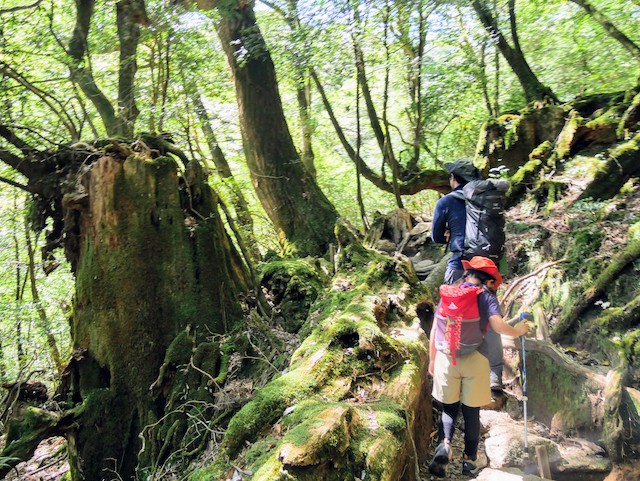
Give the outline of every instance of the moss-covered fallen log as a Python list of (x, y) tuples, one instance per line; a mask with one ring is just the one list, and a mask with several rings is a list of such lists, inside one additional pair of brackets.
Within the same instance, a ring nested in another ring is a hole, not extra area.
[(630, 177), (637, 177), (640, 173), (640, 134), (637, 133), (633, 138), (619, 146), (609, 152), (607, 161), (596, 173), (592, 181), (582, 193), (579, 199), (585, 199), (590, 198), (598, 200), (612, 199), (620, 190)]
[(602, 294), (607, 287), (629, 263), (640, 257), (640, 240), (635, 239), (628, 244), (625, 249), (613, 258), (605, 269), (600, 274), (593, 284), (588, 287), (574, 304), (570, 306), (562, 316), (552, 331), (552, 339), (556, 342), (569, 332), (578, 318), (598, 296)]
[(252, 480), (353, 480), (357, 478), (376, 480), (418, 479), (418, 466), (427, 454), (431, 429), (431, 402), (427, 384), (427, 341), (416, 317), (414, 305), (425, 292), (406, 257), (394, 258), (363, 248), (352, 231), (343, 226), (337, 236), (341, 243), (340, 268), (329, 290), (322, 295), (312, 308), (309, 320), (315, 326), (294, 355), (288, 371), (258, 390), (254, 399), (240, 410), (230, 421), (222, 443), (223, 452), (214, 463), (194, 473), (191, 480), (212, 480), (239, 469), (253, 474)]

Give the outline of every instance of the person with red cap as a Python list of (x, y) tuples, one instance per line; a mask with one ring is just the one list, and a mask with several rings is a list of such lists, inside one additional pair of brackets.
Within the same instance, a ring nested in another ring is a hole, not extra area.
[[(461, 158), (444, 165), (449, 175), (449, 181), (452, 191), (438, 200), (434, 208), (431, 237), (433, 241), (437, 243), (446, 244), (451, 252), (444, 278), (445, 284), (453, 284), (460, 281), (464, 273), (463, 259), (468, 259), (468, 253), (466, 247), (467, 216), (465, 198), (463, 190), (468, 183), (482, 179), (480, 173), (470, 159)], [(492, 390), (501, 391), (503, 386), (502, 380), (503, 370), (503, 347), (500, 335), (489, 329), (486, 335), (487, 353), (490, 363), (490, 386)]]
[[(440, 478), (446, 476), (446, 465), (453, 459), (450, 445), (454, 432), (456, 418), (461, 410), (465, 421), (462, 473), (466, 475), (474, 475), (486, 465), (486, 460), (481, 460), (478, 451), (480, 436), (479, 409), (491, 402), (491, 393), (489, 380), (490, 368), (484, 335), (489, 325), (496, 333), (516, 337), (524, 335), (530, 329), (526, 320), (513, 327), (505, 322), (495, 291), (502, 282), (502, 276), (492, 259), (476, 255), (470, 260), (461, 260), (464, 268), (464, 282), (458, 286), (441, 285), (441, 299), (437, 308), (429, 339), (430, 358), (429, 372), (433, 377), (433, 397), (442, 404), (443, 412), (438, 425), (438, 443), (428, 471)], [(453, 315), (451, 310), (463, 304), (463, 296), (474, 295), (473, 308), (477, 307), (471, 316)], [(460, 302), (445, 298), (445, 294), (453, 296), (454, 290)], [(454, 337), (457, 344), (451, 343)]]

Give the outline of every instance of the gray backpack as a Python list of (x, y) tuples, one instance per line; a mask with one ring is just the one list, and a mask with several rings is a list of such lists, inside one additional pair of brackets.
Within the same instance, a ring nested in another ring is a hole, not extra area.
[(504, 228), (505, 223), (504, 214), (504, 207), (506, 199), (506, 193), (510, 185), (508, 181), (502, 180), (486, 179), (488, 180), (475, 180), (467, 183), (461, 191), (455, 191), (454, 195), (458, 198), (465, 200), (466, 212), (465, 246), (464, 257), (469, 259), (474, 256), (482, 256), (491, 258), (497, 265), (503, 255), (505, 239)]

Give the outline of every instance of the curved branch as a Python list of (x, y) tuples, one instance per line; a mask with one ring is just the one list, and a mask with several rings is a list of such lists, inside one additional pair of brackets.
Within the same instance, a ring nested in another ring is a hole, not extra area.
[(4, 125), (0, 125), (0, 137), (2, 137), (8, 142), (22, 152), (23, 158), (17, 155), (5, 148), (0, 148), (0, 160), (14, 169), (29, 179), (37, 177), (38, 164), (27, 159), (34, 155), (41, 155), (43, 153), (32, 147), (19, 137), (10, 129)]
[(556, 261), (549, 262), (544, 264), (540, 266), (535, 270), (522, 277), (519, 277), (509, 284), (509, 286), (503, 295), (500, 303), (501, 307), (506, 314), (509, 310), (504, 311), (507, 304), (507, 300), (516, 287), (520, 285), (524, 281), (529, 278), (536, 276), (543, 271), (558, 264), (562, 263), (567, 262), (567, 258), (563, 258)]
[(0, 182), (2, 182), (17, 188), (25, 191), (32, 194), (34, 193), (34, 190), (25, 185), (19, 183), (7, 178), (0, 176)]
[(600, 24), (605, 31), (613, 38), (619, 42), (637, 61), (640, 61), (640, 47), (632, 40), (615, 26), (608, 17), (594, 7), (586, 0), (569, 0), (572, 2), (583, 8), (596, 22)]
[[(11, 144), (20, 150), (24, 155), (28, 155), (37, 150), (32, 147), (25, 141), (18, 137), (10, 128), (5, 125), (0, 125), (0, 136), (4, 138)], [(11, 166), (15, 168), (14, 164)]]
[(547, 97), (556, 102), (559, 101), (551, 89), (542, 84), (532, 70), (526, 59), (521, 51), (511, 46), (499, 28), (496, 19), (484, 0), (472, 0), (471, 4), (481, 22), (518, 79), (525, 95), (527, 102), (535, 100), (541, 100)]
[[(1, 73), (14, 80), (41, 99), (61, 121), (68, 131), (74, 141), (79, 139), (79, 133), (71, 118), (67, 115), (65, 108), (62, 106), (60, 101), (50, 94), (40, 89), (11, 67), (4, 62), (0, 64), (0, 73)], [(58, 104), (59, 108), (54, 105), (54, 104)]]
[[(346, 138), (344, 132), (337, 119), (318, 76), (314, 69), (310, 69), (311, 76), (322, 99), (326, 111), (329, 116), (335, 131), (349, 157), (357, 166), (364, 178), (380, 189), (386, 192), (395, 193), (393, 186), (382, 177), (373, 171), (366, 163), (355, 151)], [(411, 195), (426, 189), (435, 190), (439, 192), (445, 193), (450, 191), (447, 174), (442, 170), (433, 170), (429, 169), (420, 172), (404, 182), (397, 185), (397, 192), (402, 195)]]
[(18, 11), (30, 9), (34, 8), (38, 6), (42, 3), (42, 0), (38, 0), (33, 3), (28, 5), (20, 6), (13, 7), (4, 9), (0, 9), (0, 15), (10, 13), (14, 13)]

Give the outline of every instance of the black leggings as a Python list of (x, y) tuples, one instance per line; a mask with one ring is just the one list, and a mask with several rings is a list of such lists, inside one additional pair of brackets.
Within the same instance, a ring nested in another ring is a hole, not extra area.
[(464, 454), (471, 459), (475, 459), (480, 438), (480, 432), (479, 407), (470, 407), (457, 402), (452, 404), (446, 404), (442, 403), (443, 412), (438, 427), (438, 442), (442, 442), (445, 438), (451, 443), (455, 429), (455, 424), (461, 405), (464, 422), (464, 437), (465, 445)]

